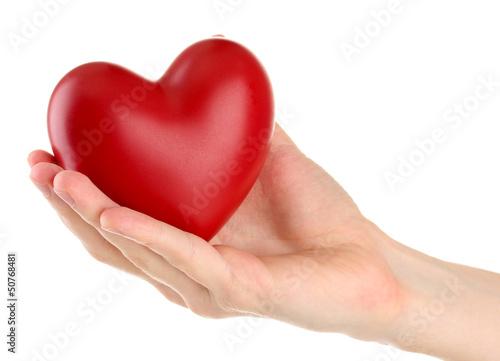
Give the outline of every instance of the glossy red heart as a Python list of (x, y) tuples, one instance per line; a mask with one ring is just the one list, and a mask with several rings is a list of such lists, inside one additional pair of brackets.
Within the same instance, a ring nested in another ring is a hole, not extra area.
[(58, 83), (51, 97), (48, 113), (48, 129), (54, 155), (63, 168), (78, 171), (88, 176), (102, 191), (119, 204), (139, 211), (208, 240), (214, 236), (233, 214), (249, 192), (260, 172), (268, 151), (274, 127), (272, 89), (264, 68), (249, 50), (237, 43), (223, 38), (212, 38), (197, 42), (182, 52), (158, 81), (149, 81), (120, 66), (101, 62), (84, 64), (72, 70)]

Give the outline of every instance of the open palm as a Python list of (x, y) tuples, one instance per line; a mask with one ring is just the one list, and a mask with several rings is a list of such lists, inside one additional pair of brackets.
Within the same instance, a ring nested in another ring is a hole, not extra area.
[(51, 154), (41, 151), (32, 152), (27, 160), (32, 167), (31, 178), (46, 196), (65, 224), (81, 241), (90, 254), (100, 261), (134, 274), (150, 282), (168, 299), (206, 317), (225, 317), (241, 315), (252, 315), (274, 318), (314, 330), (342, 332), (357, 338), (373, 340), (389, 335), (391, 323), (396, 319), (403, 302), (401, 288), (384, 257), (387, 237), (374, 225), (363, 217), (350, 197), (323, 169), (302, 154), (281, 128), (277, 126), (267, 160), (257, 181), (242, 205), (220, 232), (208, 243), (196, 236), (182, 231), (138, 212), (119, 206), (100, 191), (82, 174), (60, 168)]

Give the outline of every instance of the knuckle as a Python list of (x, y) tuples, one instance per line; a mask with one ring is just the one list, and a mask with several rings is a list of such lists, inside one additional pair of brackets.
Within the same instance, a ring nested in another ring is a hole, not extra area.
[(206, 305), (195, 303), (188, 305), (189, 309), (195, 314), (204, 318), (211, 319), (219, 319), (223, 317), (220, 311), (209, 308), (211, 307), (206, 307)]
[(188, 305), (189, 309), (194, 313), (198, 315), (203, 317), (207, 317), (209, 313), (206, 308), (202, 303), (198, 301), (199, 302), (190, 302)]
[(187, 305), (192, 312), (202, 317), (212, 319), (219, 319), (224, 317), (224, 311), (214, 300), (212, 293), (207, 289), (203, 289), (202, 294), (195, 298), (196, 302), (189, 302)]
[[(157, 238), (160, 243), (164, 243), (168, 242), (168, 233), (166, 228), (164, 224), (160, 223), (158, 223), (158, 228), (159, 228), (157, 232), (158, 236)], [(147, 245), (147, 243), (144, 244)]]
[(101, 263), (108, 264), (108, 258), (103, 253), (98, 251), (91, 248), (87, 248), (87, 252), (91, 255), (90, 256), (96, 260)]
[(188, 243), (189, 241), (189, 251), (188, 251), (186, 260), (191, 263), (195, 260), (198, 252), (197, 242), (192, 238), (190, 236)]

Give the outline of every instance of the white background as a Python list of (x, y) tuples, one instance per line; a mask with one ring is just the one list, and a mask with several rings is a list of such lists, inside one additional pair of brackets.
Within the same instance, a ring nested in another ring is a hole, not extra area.
[[(223, 340), (225, 334), (237, 335), (241, 319), (205, 320), (166, 301), (150, 286), (132, 278), (90, 323), (77, 310), (86, 307), (87, 297), (105, 294), (108, 283), (116, 277), (109, 268), (94, 261), (61, 222), (29, 180), (26, 156), (32, 149), (50, 149), (46, 128), (46, 108), (53, 88), (65, 73), (84, 62), (101, 60), (118, 63), (148, 77), (158, 77), (180, 51), (196, 41), (220, 32), (252, 49), (266, 67), (274, 87), (277, 111), (290, 114), (278, 119), (303, 151), (335, 177), (357, 202), (363, 212), (392, 237), (412, 247), (439, 258), (500, 272), (499, 254), (500, 174), (498, 170), (500, 103), (500, 87), (455, 130), (442, 119), (445, 111), (474, 93), (479, 77), (500, 79), (499, 5), (493, 0), (401, 1), (401, 11), (348, 62), (341, 50), (341, 42), (353, 44), (357, 26), (363, 30), (372, 18), (371, 12), (388, 8), (389, 1), (229, 1), (231, 9), (220, 17), (213, 6), (213, 0), (185, 1), (122, 1), (72, 0), (61, 7), (35, 35), (16, 49), (8, 39), (14, 34), (22, 35), (23, 16), (30, 20), (42, 9), (35, 0), (3, 1), (0, 7), (0, 143), (1, 147), (0, 228), (0, 281), (5, 279), (7, 251), (18, 251), (20, 314), (19, 354), (13, 357), (5, 351), (6, 308), (0, 307), (1, 360), (33, 360), (34, 349), (58, 360), (190, 360), (197, 359), (220, 360), (432, 360), (424, 356), (404, 353), (388, 354), (381, 346), (349, 339), (342, 335), (313, 333), (273, 321), (264, 321), (231, 352)], [(416, 148), (414, 141), (428, 137), (436, 127), (445, 129), (448, 138), (393, 192), (383, 176), (386, 171), (397, 172), (399, 155), (407, 158)], [(50, 336), (62, 332), (68, 323), (78, 326), (79, 334), (55, 350)], [(1, 299), (5, 299), (5, 285), (0, 285)]]

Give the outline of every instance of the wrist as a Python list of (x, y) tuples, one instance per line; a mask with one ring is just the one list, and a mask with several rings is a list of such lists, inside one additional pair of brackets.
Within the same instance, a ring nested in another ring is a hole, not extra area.
[(393, 241), (391, 245), (391, 255), (387, 258), (394, 272), (402, 290), (404, 302), (401, 308), (401, 312), (395, 323), (390, 342), (395, 346), (406, 351), (424, 353), (428, 353), (427, 347), (430, 342), (435, 341), (437, 326), (451, 313), (451, 309), (456, 305), (458, 298), (462, 296), (469, 286), (461, 278), (458, 273), (448, 267), (445, 262), (436, 259)]
[[(499, 318), (498, 304), (500, 304), (500, 276), (493, 273), (453, 264), (439, 260), (414, 250), (395, 241), (389, 242), (387, 259), (401, 287), (404, 300), (400, 314), (391, 331), (390, 344), (405, 351), (422, 353), (448, 360), (487, 360), (500, 351), (491, 350), (497, 342), (493, 339), (500, 331), (498, 324), (491, 320)], [(474, 349), (472, 345), (481, 345), (479, 349)]]

